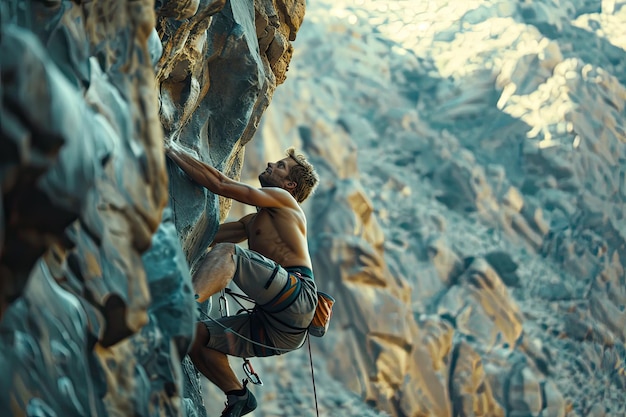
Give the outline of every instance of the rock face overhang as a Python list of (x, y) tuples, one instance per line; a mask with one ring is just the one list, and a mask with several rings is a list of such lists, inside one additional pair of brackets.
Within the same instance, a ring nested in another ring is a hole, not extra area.
[(0, 397), (0, 414), (143, 415), (201, 415), (205, 412), (196, 373), (183, 358), (193, 335), (196, 312), (188, 267), (207, 246), (228, 209), (227, 203), (198, 187), (164, 157), (163, 140), (176, 141), (231, 176), (238, 177), (245, 144), (250, 141), (277, 85), (283, 83), (292, 52), (291, 44), (304, 17), (305, 1), (117, 1), (29, 3), (2, 2), (0, 89), (2, 199), (0, 253), (1, 368), (4, 375)]

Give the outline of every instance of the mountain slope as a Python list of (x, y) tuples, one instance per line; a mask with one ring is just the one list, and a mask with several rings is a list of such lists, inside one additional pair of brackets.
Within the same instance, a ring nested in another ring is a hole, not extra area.
[(361, 0), (310, 4), (284, 88), (276, 94), (255, 140), (248, 145), (246, 166), (257, 167), (289, 144), (299, 145), (312, 157), (324, 177), (319, 191), (308, 207), (317, 281), (339, 297), (331, 335), (314, 343), (329, 373), (364, 400), (393, 415), (542, 415), (623, 415), (624, 364), (626, 278), (622, 264), (625, 255), (626, 146), (624, 68), (626, 61), (623, 22), (626, 10), (622, 3), (552, 2), (385, 2)]

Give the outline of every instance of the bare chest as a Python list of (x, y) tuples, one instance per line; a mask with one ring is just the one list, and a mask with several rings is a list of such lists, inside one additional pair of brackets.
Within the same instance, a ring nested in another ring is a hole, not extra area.
[(254, 217), (248, 224), (247, 230), (249, 245), (263, 243), (267, 241), (274, 241), (280, 238), (279, 237), (275, 220), (271, 214), (262, 210), (254, 216)]

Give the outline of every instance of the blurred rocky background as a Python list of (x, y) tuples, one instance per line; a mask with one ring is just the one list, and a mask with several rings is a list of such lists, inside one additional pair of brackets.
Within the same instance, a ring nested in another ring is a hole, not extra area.
[[(330, 335), (312, 341), (320, 415), (360, 415), (338, 397), (336, 381), (370, 405), (393, 416), (626, 416), (625, 340), (626, 336), (626, 77), (626, 1), (437, 1), (321, 0), (309, 2), (305, 22), (298, 36), (287, 83), (278, 90), (247, 153), (244, 176), (253, 183), (259, 167), (293, 143), (311, 156), (323, 175), (321, 187), (307, 206), (317, 282), (338, 298)], [(308, 353), (304, 350), (273, 360), (262, 361), (268, 399), (281, 404), (259, 416), (315, 415)], [(296, 386), (307, 395), (294, 407), (285, 393)]]
[(316, 384), (312, 380), (308, 347), (280, 357), (252, 361), (266, 385), (252, 388), (262, 405), (251, 417), (316, 416), (315, 396), (321, 416), (611, 416), (626, 416), (626, 274), (622, 263), (626, 257), (626, 2), (617, 0), (465, 1), (311, 0), (305, 0), (19, 1), (0, 1), (0, 167), (2, 187), (0, 213), (0, 415), (33, 416), (219, 415), (225, 399), (197, 375), (184, 354), (193, 334), (195, 309), (188, 268), (212, 239), (219, 222), (247, 211), (200, 188), (163, 157), (162, 141), (175, 141), (229, 175), (252, 182), (268, 160), (281, 159), (283, 149), (294, 144), (308, 155), (323, 176), (319, 191), (306, 204), (317, 285), (338, 298), (329, 335), (310, 341)]

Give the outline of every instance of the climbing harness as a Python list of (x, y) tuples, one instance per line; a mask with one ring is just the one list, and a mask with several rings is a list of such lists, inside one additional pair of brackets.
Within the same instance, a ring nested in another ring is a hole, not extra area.
[[(220, 297), (220, 312), (224, 310), (228, 316), (228, 305), (225, 295), (229, 294), (241, 307), (238, 313), (242, 311), (251, 311), (245, 307), (236, 299), (238, 298), (254, 303), (253, 299), (245, 295), (233, 292), (228, 288), (222, 290)], [(308, 334), (306, 338), (308, 346), (309, 360), (310, 364), (316, 414), (319, 417), (319, 410), (314, 372), (310, 337)], [(249, 381), (258, 385), (263, 385), (263, 383), (253, 369), (251, 364), (247, 358), (244, 359), (243, 369), (247, 376)], [(326, 294), (321, 293), (332, 300), (328, 309), (331, 311), (324, 313), (330, 316), (332, 313), (332, 304), (335, 300)], [(327, 328), (327, 321), (322, 327), (326, 326), (324, 333)], [(226, 308), (222, 309), (222, 304), (224, 304)], [(258, 342), (252, 342), (258, 344)], [(329, 321), (330, 317), (327, 318)]]
[(200, 313), (207, 319), (220, 326), (226, 331), (231, 333), (248, 342), (255, 345), (269, 349), (284, 352), (288, 352), (299, 349), (306, 342), (304, 342), (299, 346), (297, 348), (285, 349), (275, 347), (258, 342), (254, 341), (239, 333), (231, 328), (226, 326), (214, 318), (207, 315), (205, 312)]
[[(229, 316), (229, 308), (226, 296), (228, 294), (241, 307), (236, 314), (246, 311), (251, 314), (253, 310), (245, 307), (237, 298), (255, 304), (254, 300), (246, 295), (233, 292), (230, 288), (225, 288), (220, 292), (219, 303), (219, 311), (222, 318)], [(294, 350), (295, 349), (282, 349), (263, 344), (252, 340), (237, 332), (231, 328), (226, 326), (217, 320), (202, 312), (205, 317), (223, 328), (224, 330), (232, 333), (246, 341), (261, 347), (286, 352)], [(308, 349), (310, 366), (314, 397), (316, 416), (319, 417), (319, 409), (315, 379), (310, 338), (308, 333), (303, 342), (297, 349), (303, 346), (305, 342), (308, 343)], [(263, 385), (262, 381), (247, 358), (243, 358), (243, 370), (247, 377), (248, 381), (256, 385)]]

